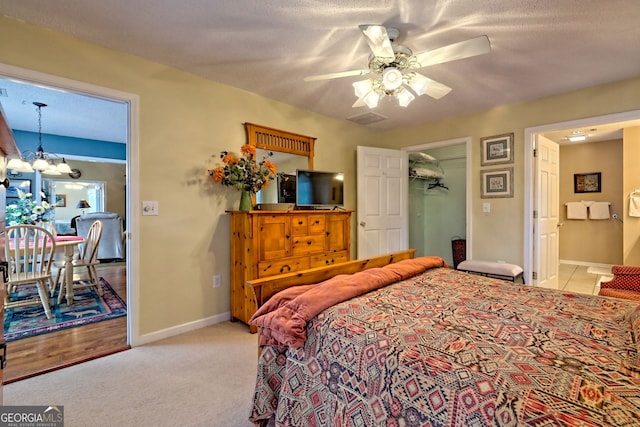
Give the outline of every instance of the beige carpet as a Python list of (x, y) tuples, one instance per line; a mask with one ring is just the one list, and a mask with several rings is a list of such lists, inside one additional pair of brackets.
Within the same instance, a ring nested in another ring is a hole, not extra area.
[(252, 425), (248, 420), (256, 375), (257, 353), (257, 336), (248, 332), (247, 326), (239, 323), (224, 322), (216, 325), (67, 368), (3, 386), (4, 405), (64, 405), (65, 427), (110, 426), (199, 426), (243, 427)]

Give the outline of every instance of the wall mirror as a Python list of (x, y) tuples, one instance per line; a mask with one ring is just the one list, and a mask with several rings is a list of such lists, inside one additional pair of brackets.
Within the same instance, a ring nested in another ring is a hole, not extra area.
[(247, 143), (256, 146), (256, 156), (259, 161), (265, 156), (276, 165), (278, 176), (269, 186), (257, 193), (254, 203), (295, 203), (295, 194), (291, 189), (290, 184), (295, 181), (295, 175), (296, 169), (306, 169), (313, 170), (313, 164), (314, 146), (316, 138), (293, 133), (250, 123), (244, 123), (247, 134)]

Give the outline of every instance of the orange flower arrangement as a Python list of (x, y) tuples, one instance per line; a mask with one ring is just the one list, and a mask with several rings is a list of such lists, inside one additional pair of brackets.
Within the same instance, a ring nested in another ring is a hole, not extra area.
[(252, 193), (256, 193), (268, 185), (269, 181), (274, 179), (276, 175), (276, 166), (265, 158), (259, 162), (256, 159), (256, 147), (250, 144), (246, 144), (241, 147), (242, 155), (239, 157), (232, 152), (222, 151), (220, 157), (224, 164), (208, 171), (209, 174), (214, 181), (226, 186), (233, 187), (240, 191), (246, 191)]

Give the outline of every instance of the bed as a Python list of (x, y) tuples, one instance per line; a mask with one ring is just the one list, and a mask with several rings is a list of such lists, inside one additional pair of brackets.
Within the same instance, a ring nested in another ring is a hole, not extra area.
[[(638, 334), (640, 330), (640, 309), (637, 302), (538, 288), (452, 270), (440, 257), (412, 258), (412, 251), (250, 282), (260, 307), (250, 322), (259, 326), (260, 351), (251, 420), (256, 426), (517, 426), (625, 426), (640, 425), (640, 375), (638, 355)], [(355, 287), (361, 295), (352, 295)]]

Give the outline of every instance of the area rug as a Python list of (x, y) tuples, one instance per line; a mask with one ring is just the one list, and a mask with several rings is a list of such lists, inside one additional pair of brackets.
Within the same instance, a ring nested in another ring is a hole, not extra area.
[[(74, 302), (73, 306), (68, 306), (63, 299), (62, 304), (57, 304), (57, 296), (50, 299), (52, 318), (48, 320), (41, 305), (10, 309), (5, 310), (4, 337), (7, 342), (29, 337), (84, 325), (124, 316), (126, 315), (126, 304), (115, 292), (104, 278), (100, 278), (100, 282), (103, 289), (102, 297), (92, 288), (77, 289), (74, 293)], [(37, 293), (35, 286), (26, 288), (12, 294), (12, 298), (28, 298), (30, 293)]]

